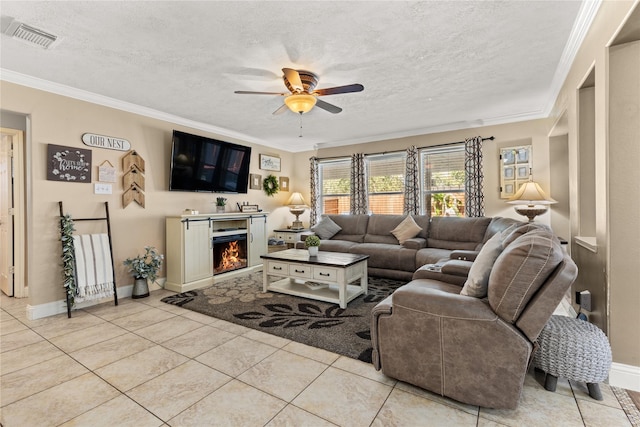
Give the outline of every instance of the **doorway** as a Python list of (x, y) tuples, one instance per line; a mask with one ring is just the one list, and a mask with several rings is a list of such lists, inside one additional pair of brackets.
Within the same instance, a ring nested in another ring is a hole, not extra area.
[(28, 297), (25, 274), (26, 268), (26, 219), (24, 158), (25, 146), (24, 131), (16, 129), (0, 128), (1, 139), (0, 146), (0, 289), (5, 295), (13, 297)]

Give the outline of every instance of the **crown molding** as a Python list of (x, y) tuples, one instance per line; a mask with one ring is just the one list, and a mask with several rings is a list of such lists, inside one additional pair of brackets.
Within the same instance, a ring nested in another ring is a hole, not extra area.
[(572, 66), (578, 51), (584, 40), (602, 3), (602, 0), (584, 0), (581, 5), (568, 40), (566, 44), (555, 72), (549, 92), (549, 98), (544, 113), (547, 118), (551, 113), (561, 89), (567, 77)]
[(97, 94), (87, 91), (49, 81), (2, 68), (0, 68), (0, 80), (44, 91), (79, 100), (139, 115), (216, 134), (221, 136), (262, 145), (271, 146), (266, 141), (238, 132), (192, 120), (146, 107)]

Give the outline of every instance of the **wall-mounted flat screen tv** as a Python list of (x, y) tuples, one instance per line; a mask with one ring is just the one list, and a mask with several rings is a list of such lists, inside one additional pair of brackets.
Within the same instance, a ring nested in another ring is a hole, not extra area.
[(215, 192), (228, 193), (247, 193), (250, 167), (251, 147), (226, 142), (174, 130), (172, 143), (171, 170), (169, 189), (175, 191)]

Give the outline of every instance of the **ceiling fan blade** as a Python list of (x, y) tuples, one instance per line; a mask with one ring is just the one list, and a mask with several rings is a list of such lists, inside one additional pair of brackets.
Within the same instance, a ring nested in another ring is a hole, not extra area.
[(282, 70), (286, 78), (293, 89), (299, 91), (304, 91), (304, 87), (301, 80), (300, 76), (297, 70), (292, 69), (288, 68), (283, 68)]
[(359, 92), (364, 90), (364, 86), (360, 84), (351, 84), (349, 85), (341, 86), (329, 88), (319, 89), (314, 91), (314, 93), (320, 96), (338, 94), (344, 93)]
[(234, 91), (234, 93), (239, 94), (250, 94), (269, 95), (280, 95), (284, 96), (285, 95), (284, 93), (276, 92), (267, 92), (247, 91)]
[(274, 115), (278, 115), (284, 113), (288, 108), (286, 104), (284, 104), (272, 113)]
[(317, 99), (316, 102), (315, 106), (334, 114), (340, 113), (342, 110), (341, 108), (334, 105), (326, 102), (319, 99)]

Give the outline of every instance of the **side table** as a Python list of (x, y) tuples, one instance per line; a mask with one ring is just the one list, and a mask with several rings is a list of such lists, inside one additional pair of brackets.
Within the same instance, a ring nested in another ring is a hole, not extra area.
[(545, 389), (555, 392), (558, 376), (571, 380), (585, 382), (591, 397), (597, 400), (602, 400), (602, 395), (598, 384), (607, 378), (612, 361), (611, 349), (607, 337), (597, 326), (585, 321), (564, 316), (553, 315), (543, 329), (537, 341), (539, 345), (533, 356), (534, 366), (546, 372)]
[(289, 248), (293, 248), (296, 242), (301, 240), (301, 234), (310, 232), (310, 229), (276, 229), (274, 231), (276, 238), (282, 240), (286, 243)]

